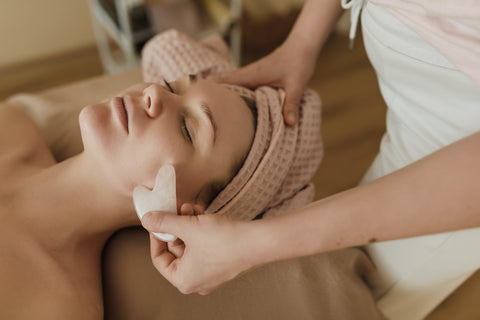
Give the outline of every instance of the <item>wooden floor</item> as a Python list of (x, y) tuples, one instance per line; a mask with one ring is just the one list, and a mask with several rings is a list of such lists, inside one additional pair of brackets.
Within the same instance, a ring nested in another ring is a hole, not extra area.
[[(361, 39), (357, 39), (353, 52), (347, 49), (347, 38), (340, 35), (333, 35), (328, 41), (318, 61), (314, 76), (310, 82), (310, 86), (318, 91), (323, 101), (323, 123), (322, 132), (324, 140), (325, 157), (314, 179), (317, 188), (316, 195), (318, 199), (355, 186), (374, 158), (382, 135), (385, 129), (385, 106), (380, 94), (375, 76), (366, 56)], [(98, 75), (102, 72), (100, 60), (94, 48), (88, 48), (83, 51), (31, 64), (0, 70), (0, 101), (16, 92), (35, 91)], [(432, 320), (455, 319), (480, 319), (480, 309), (478, 305), (480, 298), (480, 274), (477, 273), (432, 313), (427, 319)], [(280, 30), (279, 34), (264, 41), (258, 41), (259, 30), (264, 30), (254, 27), (249, 34), (247, 26), (244, 61), (248, 62), (272, 50), (283, 38), (293, 20), (287, 21), (267, 30)], [(258, 40), (248, 42), (249, 38)]]
[(315, 177), (316, 193), (317, 199), (356, 186), (373, 160), (378, 150), (379, 143), (385, 129), (385, 105), (379, 91), (374, 72), (365, 56), (364, 49), (360, 40), (352, 51), (347, 50), (347, 38), (339, 36), (335, 36), (329, 39), (328, 45), (320, 56), (313, 78), (310, 82), (310, 86), (320, 94), (323, 104), (322, 136), (324, 140), (325, 156)]

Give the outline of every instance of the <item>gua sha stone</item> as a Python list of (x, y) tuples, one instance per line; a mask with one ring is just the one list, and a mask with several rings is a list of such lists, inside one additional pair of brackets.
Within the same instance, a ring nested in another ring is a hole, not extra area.
[[(133, 192), (133, 200), (135, 208), (140, 221), (146, 212), (155, 211), (163, 211), (170, 212), (175, 215), (177, 210), (176, 193), (176, 185), (175, 170), (173, 166), (169, 165), (164, 165), (159, 170), (157, 174), (153, 191), (143, 186), (136, 186)], [(177, 239), (177, 237), (173, 235), (165, 233), (152, 233), (160, 240), (167, 242), (171, 242)]]

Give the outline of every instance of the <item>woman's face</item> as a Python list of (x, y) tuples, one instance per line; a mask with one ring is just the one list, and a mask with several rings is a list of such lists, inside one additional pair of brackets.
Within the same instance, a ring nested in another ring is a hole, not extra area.
[(85, 107), (80, 114), (80, 124), (85, 153), (90, 155), (115, 186), (123, 193), (131, 195), (135, 186), (142, 185), (153, 187), (157, 171), (163, 164), (171, 164), (176, 168), (177, 182), (177, 197), (184, 202), (197, 202), (210, 183), (226, 183), (231, 179), (233, 166), (248, 153), (254, 134), (254, 122), (252, 113), (240, 97), (226, 88), (207, 80), (186, 77), (164, 86), (148, 83), (143, 83), (132, 86), (114, 98), (102, 103)]

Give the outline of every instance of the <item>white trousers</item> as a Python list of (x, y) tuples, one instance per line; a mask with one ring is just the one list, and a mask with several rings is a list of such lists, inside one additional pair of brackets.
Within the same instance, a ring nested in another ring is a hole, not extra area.
[[(459, 71), (435, 49), (383, 8), (368, 3), (362, 11), (362, 29), (367, 53), (376, 71), (382, 95), (387, 105), (387, 131), (382, 139), (380, 151), (362, 182), (373, 180), (407, 165), (453, 142), (480, 130), (480, 88), (476, 87), (471, 80)], [(366, 250), (378, 268), (378, 274), (368, 280), (372, 286), (380, 308), (389, 319), (420, 319), (425, 316), (474, 272), (480, 267), (480, 254), (477, 249), (480, 242), (480, 228), (378, 243), (365, 246)]]

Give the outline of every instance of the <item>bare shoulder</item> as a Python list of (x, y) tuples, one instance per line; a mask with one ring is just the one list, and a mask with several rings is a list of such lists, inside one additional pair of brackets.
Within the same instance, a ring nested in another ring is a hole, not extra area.
[(0, 103), (0, 160), (5, 157), (13, 158), (14, 157), (20, 160), (35, 160), (48, 161), (52, 156), (38, 128), (30, 118), (21, 111), (14, 108), (6, 104)]
[(33, 144), (41, 142), (41, 135), (38, 129), (34, 123), (22, 112), (6, 104), (0, 104), (0, 149), (3, 151), (14, 151), (9, 148), (20, 148), (26, 143), (30, 144), (30, 142)]

